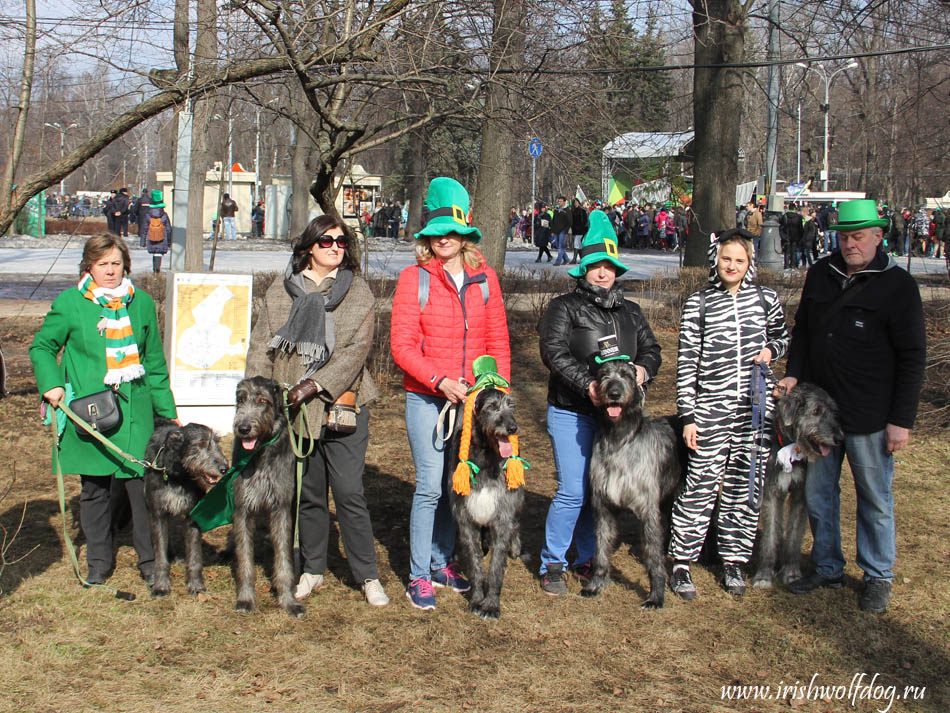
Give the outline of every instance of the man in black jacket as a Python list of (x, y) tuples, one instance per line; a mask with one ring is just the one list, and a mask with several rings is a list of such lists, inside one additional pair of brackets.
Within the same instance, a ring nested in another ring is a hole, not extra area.
[(818, 261), (808, 272), (793, 330), (785, 378), (778, 385), (791, 391), (800, 379), (822, 386), (838, 403), (845, 442), (808, 466), (806, 498), (814, 541), (811, 557), (816, 572), (788, 585), (791, 592), (803, 594), (820, 587), (841, 588), (845, 561), (841, 550), (839, 477), (843, 458), (846, 453), (854, 478), (857, 496), (857, 563), (864, 571), (865, 588), (858, 605), (865, 611), (884, 612), (891, 597), (892, 568), (896, 555), (896, 534), (893, 505), (893, 453), (906, 447), (916, 414), (924, 374), (926, 342), (922, 305), (916, 281), (880, 249), (887, 219), (878, 219), (874, 200), (860, 200), (841, 204), (838, 223), (829, 227), (839, 231), (840, 251)]
[(130, 206), (130, 201), (128, 193), (128, 188), (124, 187), (120, 189), (113, 202), (113, 210), (115, 233), (122, 237), (128, 238), (128, 225)]

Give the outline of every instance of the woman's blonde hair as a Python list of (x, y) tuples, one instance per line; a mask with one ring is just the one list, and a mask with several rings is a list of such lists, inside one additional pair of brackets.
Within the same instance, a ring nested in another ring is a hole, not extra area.
[[(474, 243), (462, 237), (461, 253), (465, 265), (470, 268), (475, 269), (481, 267), (484, 263), (484, 259), (481, 253), (479, 252)], [(424, 265), (431, 261), (435, 256), (430, 247), (429, 238), (425, 237), (415, 241), (414, 251), (417, 261), (420, 265)]]
[(122, 257), (124, 274), (131, 274), (131, 258), (128, 246), (121, 237), (109, 234), (92, 235), (85, 243), (79, 269), (80, 277), (89, 272), (92, 266), (100, 259), (114, 248), (118, 249)]
[(745, 249), (750, 265), (754, 262), (755, 258), (753, 241), (738, 234), (734, 234), (726, 237), (719, 241), (719, 250), (725, 245), (731, 243), (738, 243)]

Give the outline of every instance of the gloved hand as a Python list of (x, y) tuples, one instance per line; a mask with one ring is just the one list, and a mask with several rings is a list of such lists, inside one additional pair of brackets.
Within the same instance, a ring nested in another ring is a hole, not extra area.
[(299, 408), (301, 404), (310, 400), (320, 391), (319, 385), (311, 379), (304, 379), (289, 390), (287, 399), (290, 408)]

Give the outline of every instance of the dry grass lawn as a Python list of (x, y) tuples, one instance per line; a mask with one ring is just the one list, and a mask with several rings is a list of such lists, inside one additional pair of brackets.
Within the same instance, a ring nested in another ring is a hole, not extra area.
[[(382, 399), (374, 405), (365, 484), (375, 529), (381, 576), (393, 604), (379, 611), (367, 606), (349, 575), (338, 538), (332, 538), (328, 585), (307, 601), (308, 618), (294, 622), (274, 605), (265, 576), (270, 550), (259, 544), (258, 610), (249, 616), (233, 612), (234, 589), (229, 562), (222, 555), (227, 527), (205, 536), (208, 592), (196, 598), (185, 594), (182, 563), (173, 565), (173, 596), (153, 602), (136, 574), (129, 533), (119, 537), (118, 568), (109, 583), (138, 595), (131, 603), (78, 587), (65, 556), (47, 433), (37, 421), (37, 396), (25, 350), (40, 320), (23, 316), (0, 321), (0, 335), (11, 372), (11, 396), (0, 401), (0, 433), (3, 439), (2, 480), (16, 479), (0, 507), (0, 522), (6, 530), (0, 616), (5, 643), (0, 652), (0, 711), (334, 711), (388, 713), (399, 711), (557, 712), (752, 711), (950, 711), (950, 505), (945, 482), (950, 454), (946, 429), (918, 432), (897, 461), (896, 489), (899, 551), (894, 602), (885, 616), (868, 616), (856, 608), (861, 575), (854, 562), (854, 495), (849, 474), (843, 476), (842, 528), (848, 564), (844, 589), (796, 597), (781, 589), (733, 598), (717, 586), (715, 570), (695, 569), (699, 597), (688, 604), (669, 594), (665, 610), (649, 613), (638, 608), (648, 588), (632, 520), (626, 519), (622, 544), (612, 559), (614, 584), (597, 600), (582, 599), (573, 581), (570, 596), (554, 599), (541, 593), (536, 574), (546, 509), (555, 490), (554, 468), (544, 422), (546, 372), (539, 358), (532, 316), (512, 325), (513, 369), (523, 453), (531, 463), (522, 528), (526, 559), (509, 563), (499, 622), (485, 622), (468, 613), (464, 596), (440, 590), (436, 613), (412, 610), (403, 594), (408, 572), (408, 518), (413, 480), (398, 377), (389, 370)], [(665, 364), (649, 396), (653, 414), (672, 413), (676, 336), (672, 328), (661, 328)], [(778, 690), (779, 684), (809, 686), (844, 686), (822, 700), (788, 701), (793, 692)], [(722, 689), (732, 685), (770, 686), (771, 700), (727, 700)], [(70, 536), (82, 545), (78, 524), (78, 478), (67, 478)], [(861, 673), (878, 688), (860, 689), (853, 703), (846, 689)], [(902, 700), (907, 686), (919, 688), (917, 700)], [(10, 541), (26, 503), (23, 529)]]

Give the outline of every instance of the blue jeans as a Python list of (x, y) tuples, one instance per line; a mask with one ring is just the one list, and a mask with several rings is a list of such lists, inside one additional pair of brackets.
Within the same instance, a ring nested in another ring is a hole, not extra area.
[(865, 572), (864, 579), (893, 579), (892, 569), (896, 556), (896, 534), (892, 487), (894, 466), (892, 455), (885, 452), (886, 445), (885, 430), (869, 434), (846, 434), (844, 444), (832, 449), (830, 454), (809, 464), (806, 483), (806, 499), (814, 542), (811, 558), (818, 573), (826, 578), (836, 578), (842, 575), (845, 562), (841, 547), (840, 514), (840, 474), (843, 457), (846, 453), (854, 477), (857, 499), (857, 563)]
[(558, 488), (549, 508), (545, 526), (545, 540), (541, 555), (541, 574), (545, 573), (549, 564), (558, 563), (565, 565), (567, 552), (573, 540), (577, 551), (576, 564), (587, 563), (597, 551), (593, 517), (589, 500), (589, 465), (596, 428), (595, 420), (591, 417), (548, 405), (547, 413), (547, 429), (551, 439), (558, 481)]
[(405, 415), (409, 442), (415, 468), (416, 487), (413, 496), (410, 515), (410, 579), (431, 579), (431, 571), (441, 569), (447, 565), (455, 547), (456, 527), (451, 512), (449, 500), (450, 476), (447, 460), (451, 462), (444, 444), (436, 434), (438, 415), (446, 399), (409, 391), (406, 395)]
[(826, 251), (830, 253), (838, 249), (838, 231), (828, 230), (825, 233), (826, 247)]
[(568, 237), (568, 233), (565, 231), (554, 235), (553, 239), (558, 251), (554, 262), (558, 264), (567, 263), (569, 260), (566, 249)]
[(234, 217), (223, 217), (223, 225), (225, 236), (224, 240), (236, 240), (237, 238), (235, 219)]

